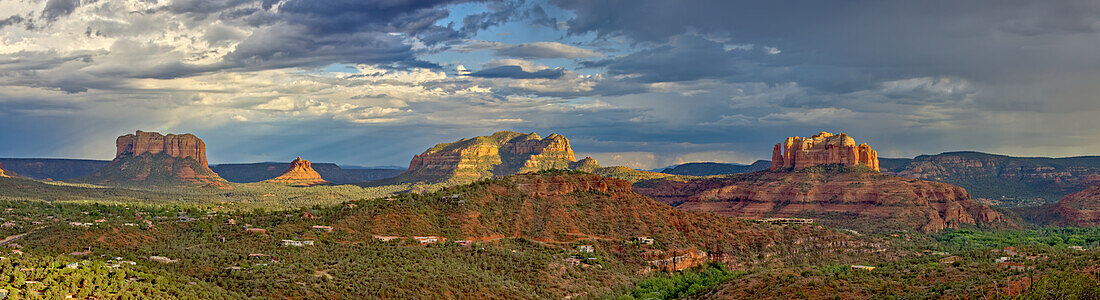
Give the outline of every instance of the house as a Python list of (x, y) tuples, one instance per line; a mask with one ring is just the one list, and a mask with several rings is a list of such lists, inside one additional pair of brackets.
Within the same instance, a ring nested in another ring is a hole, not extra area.
[(266, 231), (265, 229), (257, 228), (246, 228), (245, 231), (250, 234), (266, 235)]
[(79, 263), (75, 262), (69, 264), (68, 265), (67, 263), (66, 268), (71, 269), (75, 269), (79, 268)]
[(453, 195), (441, 197), (440, 200), (444, 201), (451, 200), (455, 200), (460, 199), (460, 195), (458, 194), (451, 194)]
[(654, 239), (643, 236), (639, 236), (641, 237), (635, 237), (634, 242), (638, 244), (649, 245), (653, 245), (655, 241), (654, 240)]
[(1006, 262), (1010, 260), (1012, 258), (1003, 256), (996, 259), (995, 258), (995, 263), (999, 263), (998, 264)]
[(582, 264), (582, 260), (574, 257), (570, 257), (563, 259), (563, 262), (570, 266), (578, 266)]
[(384, 236), (374, 235), (373, 238), (380, 240), (384, 242), (387, 242), (395, 240), (402, 238), (398, 236)]
[(868, 271), (873, 270), (876, 268), (872, 266), (856, 265), (851, 265), (851, 270), (864, 270)]
[(581, 245), (576, 247), (576, 250), (580, 252), (591, 253), (595, 251), (595, 249), (593, 245)]
[(813, 219), (795, 218), (766, 218), (762, 219), (754, 220), (759, 223), (772, 224), (782, 225), (791, 224), (810, 224), (814, 223)]
[(294, 247), (310, 246), (314, 244), (314, 242), (309, 240), (305, 241), (289, 240), (282, 240), (281, 242), (283, 246), (296, 246)]
[(311, 228), (315, 230), (323, 230), (327, 232), (331, 232), (333, 229), (333, 227), (329, 226), (315, 225), (311, 227)]
[(453, 242), (462, 246), (468, 246), (472, 244), (472, 241), (470, 240), (458, 240), (460, 241), (455, 241)]
[(150, 256), (149, 259), (160, 263), (165, 263), (165, 264), (178, 262), (177, 261), (179, 260), (174, 260), (166, 257), (160, 256)]
[(1081, 246), (1069, 246), (1068, 248), (1072, 250), (1081, 251), (1085, 251), (1085, 249)]
[(950, 254), (948, 252), (938, 251), (924, 250), (923, 253), (925, 255), (929, 255), (946, 256)]
[(435, 236), (414, 236), (413, 238), (422, 244), (428, 244), (437, 243), (445, 239), (441, 237)]
[(105, 219), (97, 219), (93, 221), (95, 222), (93, 223), (104, 223), (108, 221)]

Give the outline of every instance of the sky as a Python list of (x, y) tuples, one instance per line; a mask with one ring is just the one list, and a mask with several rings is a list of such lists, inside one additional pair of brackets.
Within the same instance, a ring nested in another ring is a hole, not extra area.
[(412, 156), (435, 144), (505, 130), (565, 135), (579, 157), (592, 156), (602, 164), (648, 169), (695, 161), (746, 163), (770, 158), (771, 146), (788, 136), (809, 136), (821, 131), (844, 132), (876, 149), (883, 158), (968, 150), (1023, 156), (1071, 156), (1100, 154), (1100, 50), (1100, 1), (937, 0), (919, 1), (542, 0), (506, 1), (325, 0), (0, 0), (0, 157), (113, 158), (115, 137), (138, 130), (195, 134), (204, 140), (211, 163), (306, 160), (354, 165), (406, 165)]

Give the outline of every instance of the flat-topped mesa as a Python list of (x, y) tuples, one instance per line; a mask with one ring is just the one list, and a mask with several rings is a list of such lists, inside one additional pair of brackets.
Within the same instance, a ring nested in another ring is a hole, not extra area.
[(317, 185), (327, 183), (327, 181), (322, 179), (321, 175), (312, 168), (311, 162), (301, 159), (301, 157), (297, 157), (296, 160), (292, 161), (290, 167), (277, 177), (265, 181), (267, 182), (306, 186)]
[(202, 140), (191, 134), (178, 135), (174, 134), (163, 135), (159, 133), (138, 131), (134, 133), (121, 136), (116, 139), (116, 156), (114, 160), (88, 175), (74, 180), (81, 182), (112, 185), (188, 186), (198, 185), (216, 187), (227, 187), (225, 180), (221, 178), (209, 168), (205, 152), (205, 145)]
[(769, 170), (783, 170), (800, 169), (825, 164), (858, 165), (866, 166), (877, 171), (879, 170), (877, 152), (865, 144), (856, 145), (854, 139), (844, 133), (834, 134), (827, 132), (822, 132), (809, 138), (789, 137), (783, 142), (776, 144), (773, 149), (772, 166)]
[(205, 150), (205, 145), (202, 140), (191, 134), (181, 134), (183, 135), (169, 134), (166, 136), (156, 132), (144, 132), (139, 130), (134, 134), (129, 134), (121, 136), (116, 139), (116, 160), (123, 158), (136, 156), (147, 153), (155, 154), (160, 153), (165, 153), (172, 157), (181, 158), (192, 158), (199, 162), (201, 166), (208, 166)]

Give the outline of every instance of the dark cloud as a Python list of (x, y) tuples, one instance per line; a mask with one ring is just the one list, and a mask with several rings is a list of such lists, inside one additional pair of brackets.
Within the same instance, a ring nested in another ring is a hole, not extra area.
[(636, 52), (623, 56), (596, 61), (582, 62), (582, 66), (593, 68), (606, 68), (609, 75), (641, 75), (635, 79), (644, 82), (671, 82), (695, 80), (709, 78), (725, 78), (747, 73), (744, 69), (759, 64), (747, 58), (753, 57), (759, 59), (760, 55), (753, 55), (748, 51), (736, 49), (727, 50), (723, 44), (694, 35), (676, 37), (668, 44)]
[(521, 66), (506, 65), (486, 69), (469, 74), (468, 76), (476, 77), (493, 78), (533, 79), (557, 79), (562, 77), (565, 71), (561, 68), (545, 69), (532, 72), (525, 71)]
[(80, 4), (80, 0), (49, 0), (41, 14), (43, 18), (50, 22), (56, 21), (58, 18), (67, 16), (73, 12)]
[(18, 15), (12, 15), (7, 18), (0, 20), (0, 29), (1, 29), (8, 26), (16, 24), (23, 23), (25, 19), (22, 17)]

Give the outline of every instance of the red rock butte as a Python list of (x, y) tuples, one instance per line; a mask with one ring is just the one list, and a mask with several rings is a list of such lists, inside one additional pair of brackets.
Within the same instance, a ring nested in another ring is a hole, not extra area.
[(291, 162), (291, 166), (280, 175), (276, 177), (265, 181), (267, 182), (307, 186), (329, 183), (322, 178), (320, 174), (313, 169), (310, 162), (297, 157), (294, 161)]
[(166, 136), (156, 132), (144, 132), (139, 130), (134, 134), (129, 134), (121, 136), (116, 139), (116, 160), (123, 158), (136, 156), (147, 153), (155, 154), (160, 153), (164, 153), (177, 158), (191, 158), (196, 160), (203, 166), (208, 166), (205, 150), (205, 145), (202, 140), (191, 134), (181, 134), (183, 135), (169, 134)]
[(784, 142), (778, 143), (774, 146), (771, 170), (783, 170), (800, 169), (824, 164), (863, 165), (878, 171), (879, 167), (877, 153), (866, 144), (861, 144), (857, 146), (853, 138), (844, 133), (834, 134), (827, 132), (822, 132), (809, 138), (795, 137), (788, 137)]

